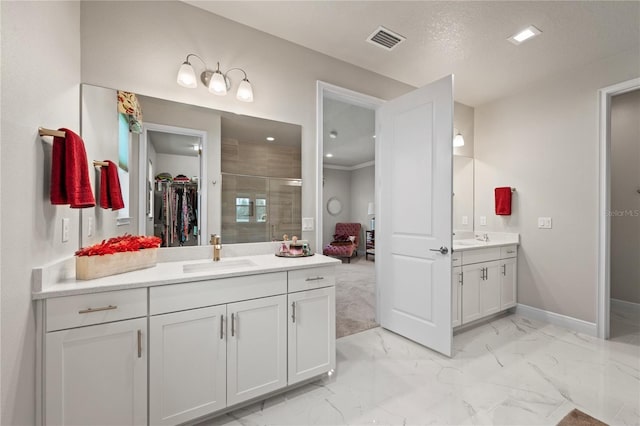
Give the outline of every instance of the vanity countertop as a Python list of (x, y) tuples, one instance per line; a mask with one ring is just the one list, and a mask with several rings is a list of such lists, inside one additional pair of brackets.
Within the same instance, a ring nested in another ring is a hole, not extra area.
[(73, 295), (137, 288), (242, 276), (334, 265), (341, 263), (340, 260), (318, 254), (309, 257), (293, 258), (283, 258), (269, 254), (248, 256), (224, 257), (218, 262), (214, 262), (209, 259), (203, 259), (167, 262), (160, 262), (153, 267), (91, 280), (76, 280), (71, 271), (75, 266), (75, 258), (67, 259), (52, 265), (34, 269), (32, 296), (34, 300)]
[(513, 245), (519, 245), (519, 234), (515, 233), (488, 233), (489, 238), (486, 242), (476, 238), (453, 239), (453, 251), (464, 251), (482, 248), (499, 247)]

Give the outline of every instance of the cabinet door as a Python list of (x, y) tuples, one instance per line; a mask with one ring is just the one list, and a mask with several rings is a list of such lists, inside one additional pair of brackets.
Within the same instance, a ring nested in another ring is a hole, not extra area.
[(516, 305), (517, 285), (517, 258), (511, 258), (509, 259), (505, 259), (501, 261), (501, 308), (502, 310), (510, 308)]
[(495, 261), (482, 264), (479, 264), (485, 268), (484, 276), (484, 280), (481, 281), (480, 296), (481, 304), (480, 302), (482, 316), (490, 315), (499, 312), (501, 307), (500, 301), (501, 291), (501, 273), (500, 262)]
[(453, 267), (452, 270), (452, 327), (460, 326), (462, 323), (462, 267)]
[(45, 425), (147, 425), (147, 352), (145, 346), (147, 325), (146, 318), (130, 320), (46, 333), (45, 383), (46, 401)]
[(484, 272), (483, 273), (484, 264), (475, 264), (462, 267), (463, 274), (462, 295), (462, 315), (461, 313), (462, 324), (465, 324), (480, 318), (482, 314), (480, 298), (480, 294), (482, 287)]
[(288, 385), (293, 384), (329, 371), (335, 367), (335, 286), (308, 291), (288, 294)]
[(227, 402), (229, 406), (272, 391), (284, 387), (286, 383), (286, 355), (287, 345), (286, 336), (287, 330), (286, 319), (287, 311), (286, 307), (287, 295), (282, 295), (234, 303), (227, 305), (228, 330), (229, 334), (227, 342)]
[(165, 425), (182, 423), (226, 407), (226, 348), (224, 324), (223, 320), (226, 313), (226, 305), (222, 305), (150, 317), (150, 365), (149, 372), (150, 424)]

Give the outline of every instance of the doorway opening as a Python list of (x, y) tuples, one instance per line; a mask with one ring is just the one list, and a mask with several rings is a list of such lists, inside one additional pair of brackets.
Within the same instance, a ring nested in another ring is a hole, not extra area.
[(201, 244), (201, 236), (206, 235), (206, 215), (202, 214), (202, 206), (206, 206), (206, 195), (202, 190), (202, 185), (206, 180), (206, 132), (198, 130), (150, 123), (144, 123), (141, 137), (139, 189), (145, 196), (139, 207), (139, 231), (141, 235), (154, 235), (162, 238), (162, 247), (172, 247), (193, 246)]
[(375, 117), (376, 109), (384, 101), (322, 82), (317, 82), (318, 109), (317, 125), (318, 133), (318, 170), (316, 251), (342, 259), (342, 264), (337, 267), (336, 288), (336, 337), (340, 338), (378, 326), (375, 250), (376, 168)]
[[(637, 226), (640, 219), (640, 213), (633, 208), (627, 209), (625, 205), (633, 206), (635, 202), (640, 204), (640, 176), (636, 162), (633, 176), (618, 178), (617, 174), (623, 170), (618, 168), (615, 161), (619, 152), (613, 152), (614, 147), (612, 138), (619, 132), (612, 127), (612, 103), (625, 95), (640, 90), (640, 77), (599, 90), (600, 137), (599, 222), (598, 294), (598, 305), (597, 326), (598, 336), (605, 339), (612, 337), (611, 332), (613, 306), (615, 306), (617, 321), (629, 315), (618, 311), (621, 307), (624, 311), (631, 307), (631, 315), (638, 314), (640, 303), (629, 302), (625, 303), (617, 303), (615, 298), (626, 294), (625, 290), (617, 288), (612, 292), (612, 279), (618, 280), (619, 271), (614, 274), (613, 268), (620, 266), (625, 269), (626, 258), (612, 258), (619, 250), (618, 243), (633, 242), (625, 237), (613, 239), (628, 225)], [(638, 267), (640, 259), (636, 249), (632, 266)], [(632, 332), (632, 339), (640, 339), (639, 334), (634, 337)], [(636, 281), (635, 285), (636, 291), (640, 284)], [(629, 149), (633, 152), (634, 147), (630, 145)], [(634, 187), (636, 192), (627, 190)], [(634, 123), (637, 127), (637, 114)], [(640, 152), (636, 145), (635, 152)], [(631, 183), (631, 179), (637, 180)], [(636, 161), (640, 162), (640, 157)]]

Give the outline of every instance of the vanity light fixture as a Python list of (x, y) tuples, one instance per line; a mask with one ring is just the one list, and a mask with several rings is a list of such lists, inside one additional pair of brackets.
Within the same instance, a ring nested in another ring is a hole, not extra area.
[(335, 130), (331, 130), (329, 133), (329, 137), (332, 139), (336, 139), (338, 135), (338, 132)]
[(521, 31), (507, 39), (513, 44), (518, 45), (542, 33), (539, 29), (532, 25)]
[(454, 138), (453, 139), (453, 147), (460, 147), (464, 146), (464, 139), (460, 132), (455, 129), (454, 130), (454, 131), (456, 134)]
[(202, 58), (195, 54), (188, 54), (185, 60), (178, 71), (177, 82), (180, 86), (188, 88), (197, 88), (197, 81), (194, 69), (189, 60), (192, 56), (198, 58), (203, 64), (205, 69), (200, 76), (201, 81), (208, 87), (209, 92), (223, 97), (231, 88), (231, 82), (228, 75), (231, 71), (241, 71), (243, 74), (243, 78), (238, 87), (236, 94), (237, 99), (244, 102), (253, 102), (253, 92), (251, 84), (248, 79), (245, 71), (240, 68), (232, 68), (223, 73), (220, 69), (219, 61), (215, 71), (210, 71)]

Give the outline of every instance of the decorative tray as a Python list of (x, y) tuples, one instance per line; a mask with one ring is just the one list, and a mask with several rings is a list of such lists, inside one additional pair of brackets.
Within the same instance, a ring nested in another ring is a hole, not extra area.
[(314, 255), (316, 253), (306, 254), (307, 255), (300, 253), (301, 254), (283, 253), (276, 253), (275, 256), (280, 257), (294, 258), (305, 257), (309, 257)]

